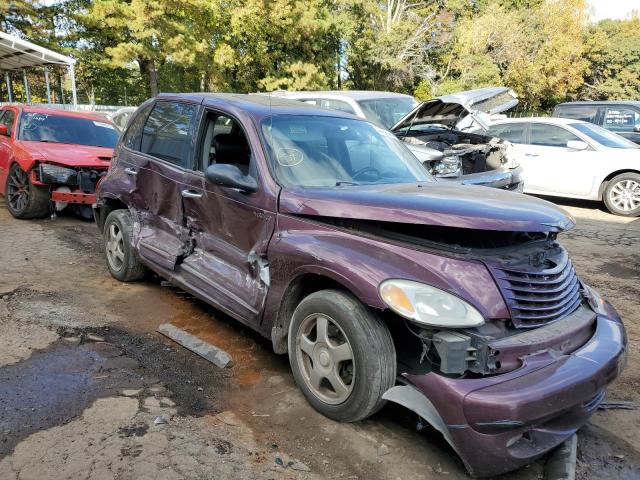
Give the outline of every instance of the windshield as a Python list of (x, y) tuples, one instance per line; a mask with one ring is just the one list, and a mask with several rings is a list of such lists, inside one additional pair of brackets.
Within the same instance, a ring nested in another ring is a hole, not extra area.
[(393, 134), (366, 121), (351, 119), (317, 116), (293, 116), (283, 115), (268, 118), (262, 121), (262, 133), (268, 151), (273, 172), (282, 185), (292, 187), (320, 187), (350, 185), (404, 183), (410, 183), (429, 180), (429, 176), (420, 163)]
[(114, 148), (118, 139), (118, 132), (111, 123), (76, 117), (43, 113), (26, 112), (22, 114), (20, 124), (19, 139), (26, 141), (48, 142)]
[(391, 128), (417, 105), (417, 101), (412, 98), (400, 97), (386, 98), (367, 100), (362, 100), (358, 101), (365, 115), (368, 120), (383, 126), (386, 128)]
[(608, 131), (596, 125), (589, 123), (573, 123), (569, 125), (604, 146), (611, 148), (640, 148), (634, 143), (617, 134)]

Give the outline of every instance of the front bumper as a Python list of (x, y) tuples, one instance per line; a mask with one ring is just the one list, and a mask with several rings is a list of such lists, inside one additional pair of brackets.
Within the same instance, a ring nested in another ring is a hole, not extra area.
[[(547, 351), (525, 357), (521, 368), (505, 374), (475, 379), (460, 379), (448, 378), (433, 372), (423, 375), (407, 375), (406, 379), (414, 386), (393, 388), (414, 388), (422, 394), (422, 404), (413, 409), (435, 426), (442, 433), (462, 459), (469, 472), (475, 476), (487, 476), (505, 473), (530, 463), (561, 443), (576, 432), (594, 412), (603, 398), (606, 386), (616, 378), (624, 366), (626, 343), (626, 335), (620, 319), (598, 315), (595, 333), (585, 345), (568, 355), (559, 355)], [(415, 397), (412, 405), (399, 401), (410, 408), (416, 405)]]
[(518, 192), (522, 192), (524, 184), (523, 181), (523, 168), (519, 166), (513, 169), (495, 170), (464, 175), (455, 178), (437, 177), (437, 181), (449, 181), (466, 185), (484, 186)]

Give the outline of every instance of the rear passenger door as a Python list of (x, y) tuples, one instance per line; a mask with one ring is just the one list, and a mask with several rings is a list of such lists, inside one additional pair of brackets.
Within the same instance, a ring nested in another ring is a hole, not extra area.
[(138, 116), (128, 130), (124, 140), (125, 152), (118, 157), (119, 168), (129, 179), (133, 188), (128, 202), (137, 221), (134, 231), (134, 245), (141, 257), (158, 268), (170, 272), (175, 270), (179, 258), (188, 253), (188, 230), (183, 226), (184, 214), (181, 195), (186, 170), (192, 168), (195, 132), (200, 108), (198, 104), (178, 101), (161, 100), (156, 102), (141, 120)]
[(246, 131), (240, 121), (228, 114), (208, 109), (204, 114), (199, 135), (200, 143), (194, 168), (185, 175), (185, 184), (182, 191), (184, 210), (184, 224), (189, 231), (193, 252), (178, 266), (178, 272), (193, 291), (235, 318), (254, 327), (259, 324), (269, 284), (269, 273), (267, 257), (267, 248), (275, 227), (275, 212), (265, 210), (261, 191), (250, 193), (213, 184), (206, 180), (204, 173), (207, 167), (214, 163), (234, 164), (245, 174), (259, 181), (253, 153), (260, 145), (250, 145)]

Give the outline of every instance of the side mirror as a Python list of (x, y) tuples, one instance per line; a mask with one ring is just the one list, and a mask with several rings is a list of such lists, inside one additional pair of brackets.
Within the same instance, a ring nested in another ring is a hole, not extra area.
[(257, 191), (258, 187), (256, 180), (252, 177), (244, 174), (242, 172), (236, 165), (230, 164), (213, 164), (206, 169), (205, 176), (207, 180), (214, 184), (226, 187), (234, 188), (246, 192), (253, 192)]
[(576, 140), (571, 140), (567, 142), (567, 149), (577, 151), (583, 151), (589, 149), (589, 145), (585, 142)]
[(640, 133), (640, 125), (635, 125), (633, 131), (636, 133)]
[(9, 136), (8, 130), (6, 125), (2, 124), (0, 124), (0, 136)]

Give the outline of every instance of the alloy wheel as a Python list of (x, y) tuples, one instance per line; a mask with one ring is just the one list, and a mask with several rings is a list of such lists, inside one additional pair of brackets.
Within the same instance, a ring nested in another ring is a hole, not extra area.
[(628, 212), (640, 208), (640, 183), (634, 180), (628, 179), (623, 179), (616, 183), (610, 190), (609, 195), (610, 200), (615, 207), (622, 211)]
[(28, 206), (31, 198), (31, 194), (28, 173), (19, 168), (12, 168), (7, 185), (7, 199), (10, 206), (15, 212), (23, 212)]
[(296, 341), (296, 356), (305, 382), (314, 395), (327, 404), (336, 405), (342, 403), (348, 399), (353, 389), (355, 380), (355, 367), (353, 350), (344, 332), (337, 323), (328, 316), (323, 314), (313, 314), (304, 319), (298, 331)]
[(124, 240), (121, 229), (113, 222), (108, 229), (108, 234), (106, 244), (107, 259), (111, 268), (116, 271), (120, 271), (123, 267), (125, 261), (124, 244)]

